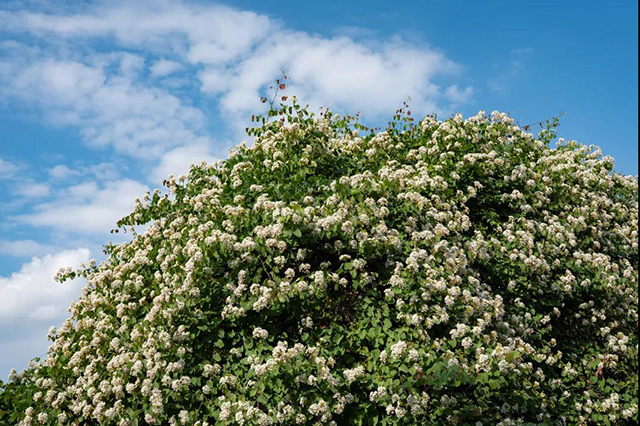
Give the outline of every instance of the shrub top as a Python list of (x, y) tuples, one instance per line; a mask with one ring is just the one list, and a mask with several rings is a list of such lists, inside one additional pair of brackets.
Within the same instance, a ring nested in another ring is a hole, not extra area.
[[(224, 162), (194, 166), (186, 176), (167, 179), (168, 195), (157, 190), (136, 203), (135, 211), (119, 223), (123, 228), (148, 224), (131, 242), (107, 246), (108, 261), (76, 270), (61, 271), (60, 280), (85, 275), (88, 284), (61, 328), (50, 333), (52, 343), (45, 361), (34, 365), (4, 387), (5, 417), (27, 424), (247, 424), (595, 424), (637, 421), (638, 305), (638, 180), (613, 172), (613, 162), (598, 149), (560, 140), (554, 150), (547, 145), (555, 138), (555, 120), (536, 137), (519, 127), (505, 113), (479, 114), (464, 120), (460, 114), (441, 122), (430, 116), (414, 125), (408, 111), (400, 110), (386, 130), (376, 133), (351, 118), (324, 111), (314, 116), (294, 100), (271, 111), (249, 133), (257, 138), (254, 146), (239, 145)], [(6, 408), (13, 400), (15, 411)]]

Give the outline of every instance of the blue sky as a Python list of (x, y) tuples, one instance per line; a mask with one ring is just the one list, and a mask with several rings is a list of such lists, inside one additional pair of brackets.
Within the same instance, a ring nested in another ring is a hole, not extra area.
[(165, 175), (185, 173), (189, 163), (224, 158), (230, 147), (248, 138), (242, 133), (252, 114), (264, 111), (259, 99), (283, 68), (292, 79), (288, 91), (315, 107), (323, 105), (349, 114), (360, 110), (369, 124), (384, 124), (408, 96), (416, 116), (435, 112), (443, 118), (457, 111), (468, 117), (480, 110), (509, 112), (524, 125), (563, 113), (559, 136), (602, 147), (603, 153), (615, 157), (616, 171), (637, 176), (638, 100), (637, 1), (509, 2), (326, 1), (313, 3), (294, 1), (181, 2), (177, 1), (46, 2), (40, 1), (0, 2), (0, 299), (0, 378), (12, 367), (23, 369), (31, 358), (46, 353), (48, 326), (61, 324), (70, 301), (78, 295), (83, 282), (58, 284), (51, 280), (58, 268), (101, 258), (101, 246), (115, 239), (108, 231), (132, 209), (135, 198), (160, 185)]

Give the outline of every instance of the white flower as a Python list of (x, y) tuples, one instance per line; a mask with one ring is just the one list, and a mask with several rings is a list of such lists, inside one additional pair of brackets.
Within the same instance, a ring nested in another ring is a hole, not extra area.
[(398, 341), (396, 344), (392, 345), (391, 350), (391, 357), (396, 358), (400, 356), (406, 349), (408, 345), (408, 343), (404, 341)]
[(344, 370), (344, 372), (343, 373), (348, 383), (352, 382), (364, 374), (365, 370), (363, 366), (357, 366), (356, 368)]
[(268, 331), (259, 327), (256, 327), (253, 331), (252, 335), (253, 335), (254, 338), (261, 339), (266, 339), (268, 336)]

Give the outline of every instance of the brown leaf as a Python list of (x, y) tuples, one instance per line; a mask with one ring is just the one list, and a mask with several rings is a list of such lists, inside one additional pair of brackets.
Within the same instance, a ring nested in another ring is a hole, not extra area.
[(285, 90), (286, 86), (284, 83), (282, 84), (280, 84), (279, 89), (281, 90)]

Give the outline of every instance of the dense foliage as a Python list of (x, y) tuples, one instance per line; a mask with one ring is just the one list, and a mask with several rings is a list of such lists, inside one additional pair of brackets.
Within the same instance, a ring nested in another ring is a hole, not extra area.
[(168, 194), (150, 193), (120, 224), (123, 228), (148, 224), (147, 230), (124, 244), (107, 246), (108, 261), (76, 271), (62, 271), (61, 280), (83, 274), (89, 281), (79, 301), (70, 307), (71, 316), (59, 330), (52, 330), (48, 357), (12, 379), (0, 392), (0, 419), (30, 424), (197, 425), (342, 424), (372, 425), (411, 424), (634, 424), (637, 420), (638, 368), (638, 180), (613, 172), (612, 160), (595, 148), (560, 140), (554, 150), (548, 144), (555, 138), (554, 121), (535, 138), (501, 113), (440, 121), (430, 116), (415, 124), (403, 109), (385, 131), (376, 133), (352, 119), (325, 111), (316, 117), (292, 100), (258, 119), (254, 146), (239, 145), (224, 162), (192, 167), (187, 176), (167, 179)]

